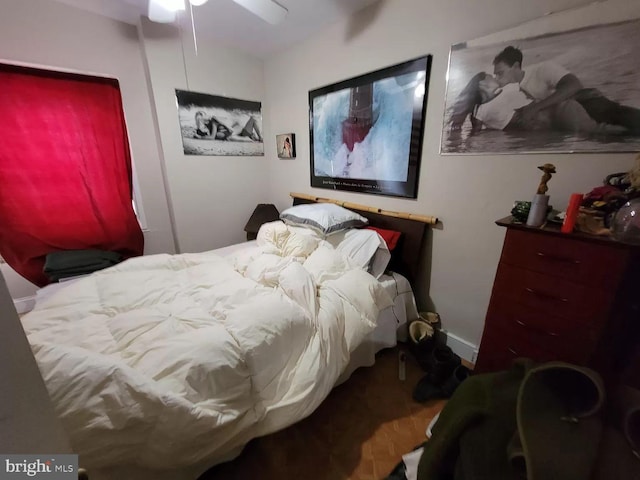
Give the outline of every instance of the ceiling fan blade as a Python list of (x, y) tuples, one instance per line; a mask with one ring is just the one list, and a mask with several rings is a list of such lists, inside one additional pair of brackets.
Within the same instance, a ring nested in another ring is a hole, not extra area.
[(287, 17), (288, 10), (284, 7), (272, 0), (234, 0), (235, 2), (261, 18), (272, 25), (276, 25), (282, 22)]
[(173, 23), (176, 19), (177, 11), (166, 7), (163, 3), (157, 0), (149, 0), (148, 5), (148, 17), (152, 22), (161, 23)]

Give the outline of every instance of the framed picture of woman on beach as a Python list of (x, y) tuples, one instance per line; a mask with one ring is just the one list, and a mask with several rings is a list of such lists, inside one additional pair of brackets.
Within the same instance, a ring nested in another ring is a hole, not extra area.
[(640, 57), (637, 53), (637, 46), (640, 42), (640, 7), (629, 5), (614, 9), (606, 2), (589, 5), (581, 9), (554, 14), (554, 19), (546, 17), (503, 32), (453, 46), (450, 55), (441, 148), (441, 154), (492, 154), (598, 152), (631, 152), (640, 150)]
[(180, 128), (184, 155), (239, 156), (264, 156), (264, 146), (262, 134), (262, 123), (261, 102), (244, 100), (176, 89), (176, 95)]

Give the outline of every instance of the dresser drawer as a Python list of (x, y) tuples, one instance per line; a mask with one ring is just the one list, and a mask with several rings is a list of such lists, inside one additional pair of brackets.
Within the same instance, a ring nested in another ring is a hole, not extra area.
[(608, 245), (603, 245), (572, 239), (568, 236), (546, 235), (513, 229), (508, 229), (507, 234), (500, 262), (567, 279), (579, 284), (597, 287), (609, 290), (616, 290), (618, 282), (626, 266), (628, 258), (628, 252), (624, 249), (614, 248)]
[(506, 329), (487, 325), (483, 335), (477, 362), (474, 371), (478, 373), (484, 373), (509, 369), (514, 359), (522, 357), (531, 359), (537, 362), (544, 362), (556, 360), (562, 360), (569, 361), (565, 356), (544, 349)]
[(534, 324), (545, 330), (552, 330), (551, 326), (545, 323), (546, 316), (559, 317), (564, 318), (566, 329), (572, 329), (586, 325), (601, 325), (606, 319), (614, 296), (613, 292), (585, 286), (567, 280), (503, 263), (500, 263), (494, 285), (494, 296), (498, 296), (518, 307), (520, 311), (527, 311), (536, 315), (537, 320)]
[(487, 314), (486, 325), (489, 330), (496, 328), (502, 331), (517, 345), (532, 345), (547, 352), (551, 352), (559, 358), (579, 364), (587, 362), (595, 350), (602, 330), (594, 325), (571, 328), (565, 319), (547, 314), (543, 315), (521, 308), (508, 302), (495, 302)]

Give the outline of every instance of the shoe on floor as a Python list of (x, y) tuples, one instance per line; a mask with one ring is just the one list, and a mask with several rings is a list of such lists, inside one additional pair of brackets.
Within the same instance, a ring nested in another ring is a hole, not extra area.
[(470, 376), (471, 372), (468, 368), (462, 365), (458, 365), (454, 370), (451, 376), (445, 380), (441, 387), (442, 392), (445, 398), (450, 398), (461, 383), (465, 380)]
[(409, 322), (409, 350), (423, 370), (426, 370), (428, 365), (430, 355), (435, 345), (435, 330), (429, 323), (419, 319)]
[(426, 369), (429, 381), (432, 385), (441, 386), (444, 381), (451, 376), (451, 375), (456, 368), (461, 365), (461, 358), (453, 352), (450, 347), (440, 344), (433, 348), (427, 361)]
[(450, 398), (458, 387), (465, 379), (469, 377), (470, 373), (469, 369), (462, 365), (458, 365), (447, 379), (440, 385), (436, 385), (431, 382), (429, 374), (425, 375), (417, 384), (413, 392), (413, 399), (417, 402), (422, 403), (434, 399), (441, 399)]
[(441, 318), (439, 314), (435, 312), (419, 312), (420, 319), (430, 324), (435, 330), (439, 330), (441, 327)]

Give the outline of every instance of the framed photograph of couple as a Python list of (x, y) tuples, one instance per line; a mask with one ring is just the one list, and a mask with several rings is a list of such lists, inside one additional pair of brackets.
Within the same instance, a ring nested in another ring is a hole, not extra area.
[(441, 154), (500, 154), (596, 152), (635, 152), (640, 150), (640, 56), (637, 51), (640, 44), (640, 18), (602, 23), (606, 2), (585, 8), (585, 16), (573, 10), (552, 22), (547, 17), (518, 28), (453, 46), (450, 53), (441, 148)]
[(314, 90), (309, 92), (311, 186), (321, 188), (409, 198), (417, 198), (417, 193), (425, 114), (431, 59), (428, 55)]

